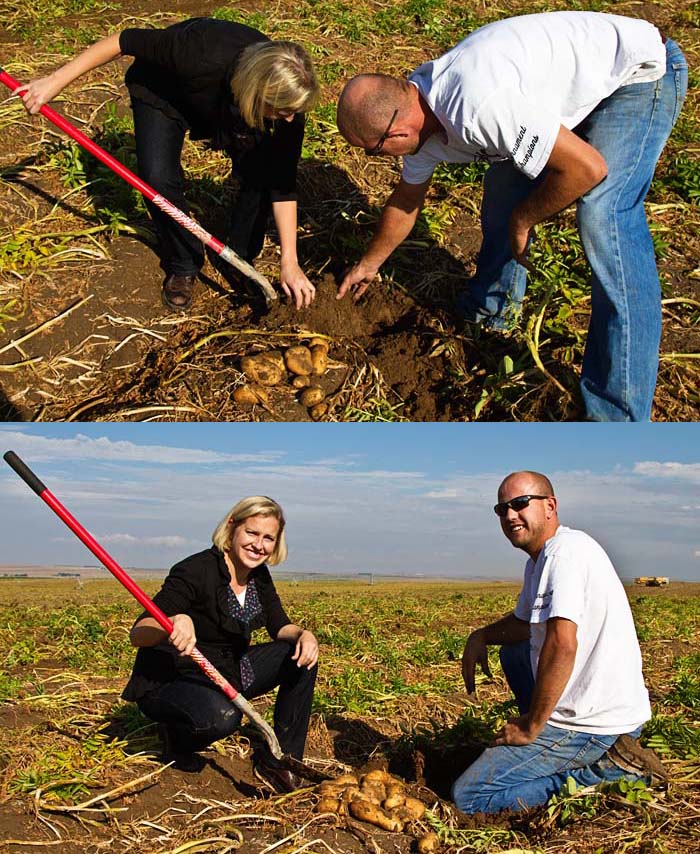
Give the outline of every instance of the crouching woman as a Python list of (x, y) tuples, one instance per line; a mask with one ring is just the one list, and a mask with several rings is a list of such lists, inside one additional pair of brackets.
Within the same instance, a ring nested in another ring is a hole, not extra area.
[[(197, 752), (235, 731), (241, 723), (241, 713), (188, 656), (195, 646), (246, 699), (253, 699), (279, 686), (274, 709), (274, 730), (283, 751), (301, 760), (308, 729), (317, 670), (318, 644), (315, 635), (290, 621), (277, 593), (268, 567), (283, 562), (287, 554), (284, 533), (285, 521), (282, 508), (269, 497), (255, 496), (240, 500), (217, 526), (212, 536), (213, 546), (174, 565), (154, 601), (174, 623), (170, 636), (146, 612), (136, 620), (129, 637), (138, 650), (130, 679), (122, 695), (125, 700), (135, 701), (146, 716), (159, 723), (165, 758), (183, 770), (196, 770), (204, 764)], [(255, 774), (278, 792), (290, 791), (300, 786), (300, 780), (277, 762), (268, 750), (261, 747), (254, 756)], [(264, 626), (272, 641), (251, 645), (251, 632)]]

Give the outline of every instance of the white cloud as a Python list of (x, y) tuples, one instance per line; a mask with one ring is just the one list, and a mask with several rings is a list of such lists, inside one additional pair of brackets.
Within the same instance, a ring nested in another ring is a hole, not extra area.
[[(102, 546), (109, 545), (142, 546), (152, 547), (157, 546), (161, 546), (171, 548), (182, 547), (193, 541), (179, 535), (143, 536), (137, 536), (126, 533), (112, 533), (108, 534), (93, 535), (96, 541)], [(75, 542), (72, 538), (57, 537), (51, 541), (59, 543)]]
[(457, 498), (457, 490), (453, 488), (449, 488), (447, 489), (431, 491), (425, 494), (427, 498), (443, 500), (441, 499), (450, 499)]
[(20, 431), (2, 431), (3, 439), (21, 457), (23, 453), (31, 457), (31, 461), (48, 460), (52, 462), (74, 460), (90, 460), (113, 461), (122, 463), (137, 462), (171, 465), (224, 463), (273, 463), (284, 456), (283, 452), (270, 451), (257, 454), (231, 454), (214, 451), (170, 446), (139, 444), (127, 441), (113, 441), (106, 437), (92, 438), (79, 433), (73, 438), (66, 439), (27, 434)]
[(700, 482), (700, 463), (656, 462), (658, 461), (643, 461), (635, 463), (633, 471), (637, 474), (653, 477), (689, 481)]

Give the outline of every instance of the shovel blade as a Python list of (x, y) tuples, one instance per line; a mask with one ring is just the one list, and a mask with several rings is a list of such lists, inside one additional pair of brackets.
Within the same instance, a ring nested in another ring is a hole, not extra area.
[(288, 754), (284, 754), (278, 761), (282, 763), (288, 770), (300, 777), (312, 783), (319, 783), (334, 778), (330, 775), (316, 769)]

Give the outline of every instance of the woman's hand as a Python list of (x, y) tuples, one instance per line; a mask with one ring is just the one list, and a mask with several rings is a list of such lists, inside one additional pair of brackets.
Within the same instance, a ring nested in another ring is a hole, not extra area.
[(22, 97), (23, 104), (29, 113), (33, 115), (38, 114), (42, 106), (51, 101), (55, 96), (61, 92), (63, 86), (53, 73), (45, 77), (39, 78), (17, 88), (14, 93)]
[(181, 656), (189, 656), (196, 646), (196, 639), (194, 627), (192, 620), (187, 614), (177, 614), (172, 618), (173, 630), (169, 637), (169, 641), (179, 652)]
[(294, 654), (291, 658), (296, 661), (298, 667), (306, 666), (308, 670), (317, 664), (319, 651), (318, 641), (310, 630), (302, 630), (297, 640)]
[(280, 269), (280, 283), (283, 290), (290, 300), (294, 300), (297, 309), (309, 306), (315, 297), (316, 289), (306, 276), (296, 261), (287, 261), (283, 260)]

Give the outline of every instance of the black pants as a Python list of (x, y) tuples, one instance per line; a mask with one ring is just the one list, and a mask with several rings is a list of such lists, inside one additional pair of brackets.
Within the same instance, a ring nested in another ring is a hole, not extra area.
[[(185, 133), (178, 123), (161, 111), (135, 98), (132, 102), (139, 176), (165, 198), (185, 213), (190, 214), (184, 192), (184, 176), (181, 164), (181, 156)], [(244, 158), (241, 164), (233, 160), (233, 169), (240, 181), (240, 189), (232, 212), (226, 243), (239, 256), (250, 262), (261, 252), (271, 205), (269, 190), (254, 185), (247, 179)], [(204, 263), (204, 248), (202, 242), (152, 203), (146, 202), (157, 232), (161, 265), (166, 274), (195, 275)]]
[[(213, 683), (205, 683), (194, 677), (190, 679), (181, 678), (164, 685), (137, 701), (140, 709), (149, 719), (167, 724), (174, 752), (195, 752), (232, 733), (241, 725), (241, 713)], [(279, 686), (274, 709), (274, 730), (283, 751), (302, 759), (309, 723), (317, 668), (298, 667), (291, 657), (295, 648), (284, 640), (252, 646), (248, 653), (255, 677), (253, 683), (242, 693), (248, 700), (261, 695)]]

